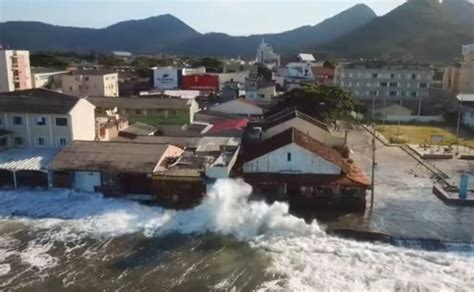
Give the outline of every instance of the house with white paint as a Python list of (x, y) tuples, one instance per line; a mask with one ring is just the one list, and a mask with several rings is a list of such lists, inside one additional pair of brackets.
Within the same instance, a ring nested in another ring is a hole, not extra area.
[(93, 140), (96, 138), (95, 111), (95, 106), (88, 101), (79, 97), (67, 95), (40, 88), (33, 89), (0, 93), (0, 128), (13, 132), (12, 139), (9, 143), (16, 147), (62, 148), (75, 140)]
[(292, 128), (252, 146), (250, 151), (244, 152), (243, 165), (243, 178), (253, 186), (257, 194), (263, 194), (267, 200), (278, 200), (289, 201), (292, 206), (313, 207), (319, 206), (332, 207), (337, 206), (343, 208), (360, 211), (365, 209), (365, 191), (369, 186), (368, 177), (350, 160), (345, 158), (337, 151), (312, 138), (308, 135), (294, 128)]
[(259, 116), (263, 115), (263, 109), (259, 106), (253, 102), (243, 98), (240, 98), (223, 103), (214, 106), (210, 108), (210, 111), (215, 112), (234, 115), (237, 116)]

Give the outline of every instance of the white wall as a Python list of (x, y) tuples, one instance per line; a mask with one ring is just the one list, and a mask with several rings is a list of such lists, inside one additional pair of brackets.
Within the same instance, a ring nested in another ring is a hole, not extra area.
[(167, 67), (158, 67), (154, 69), (153, 70), (153, 83), (155, 88), (166, 89), (173, 89), (178, 87), (178, 70), (177, 68)]
[(90, 141), (95, 140), (96, 134), (95, 110), (95, 106), (88, 101), (84, 99), (80, 99), (69, 113), (72, 130), (72, 140), (83, 140)]
[(474, 110), (470, 111), (468, 111), (463, 114), (463, 123), (466, 127), (467, 126), (471, 128), (474, 128)]
[(101, 173), (99, 172), (75, 171), (77, 172), (74, 172), (74, 189), (85, 192), (95, 192), (95, 187), (100, 187), (101, 185)]
[[(336, 165), (323, 159), (315, 154), (293, 143), (292, 143), (260, 157), (248, 162), (244, 163), (243, 170), (244, 168), (244, 173), (293, 173), (316, 174), (331, 174), (336, 175), (341, 173), (341, 169)], [(288, 153), (291, 153), (291, 161), (288, 161), (287, 157)]]

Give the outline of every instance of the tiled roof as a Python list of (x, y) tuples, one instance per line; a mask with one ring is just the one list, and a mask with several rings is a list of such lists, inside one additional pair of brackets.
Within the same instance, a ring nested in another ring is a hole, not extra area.
[(249, 120), (244, 118), (242, 119), (233, 119), (218, 121), (214, 123), (213, 122), (213, 127), (206, 133), (217, 133), (223, 131), (235, 129), (244, 129), (247, 125), (249, 121)]
[(249, 151), (243, 161), (250, 161), (269, 153), (282, 147), (293, 143), (313, 153), (327, 161), (337, 165), (348, 178), (362, 184), (368, 184), (368, 180), (362, 172), (354, 165), (346, 161), (339, 152), (310, 137), (310, 136), (294, 128), (291, 128), (281, 133), (252, 146), (251, 152)]
[(84, 141), (75, 141), (63, 149), (50, 164), (49, 168), (52, 170), (81, 171), (99, 171), (129, 173), (152, 173), (155, 167), (168, 148), (169, 144), (150, 144), (132, 143), (110, 142)]
[(67, 114), (76, 104), (81, 98), (64, 94), (49, 90), (37, 88), (38, 89), (33, 89), (10, 92), (0, 93), (0, 112), (29, 113), (58, 114)]

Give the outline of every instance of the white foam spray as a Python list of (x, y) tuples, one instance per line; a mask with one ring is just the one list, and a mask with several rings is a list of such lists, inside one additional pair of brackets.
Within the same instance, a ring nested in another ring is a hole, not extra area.
[[(116, 199), (107, 199), (99, 196), (61, 191), (39, 192), (0, 192), (0, 216), (20, 218), (32, 228), (51, 231), (47, 234), (53, 241), (70, 241), (82, 237), (111, 237), (140, 232), (147, 236), (158, 236), (175, 232), (190, 234), (211, 232), (233, 236), (269, 253), (273, 259), (273, 264), (267, 272), (277, 275), (279, 279), (262, 284), (261, 290), (303, 291), (314, 290), (386, 291), (399, 290), (426, 290), (470, 291), (474, 285), (474, 257), (464, 257), (443, 253), (418, 251), (378, 244), (356, 242), (327, 235), (316, 223), (306, 224), (303, 220), (290, 215), (286, 203), (277, 203), (270, 205), (263, 202), (247, 201), (252, 188), (241, 180), (218, 180), (202, 204), (191, 210), (181, 211), (171, 211), (156, 207), (143, 206), (137, 203)], [(47, 248), (37, 253), (23, 251), (24, 261), (47, 268), (57, 263), (46, 255)], [(0, 265), (6, 265), (0, 258)]]

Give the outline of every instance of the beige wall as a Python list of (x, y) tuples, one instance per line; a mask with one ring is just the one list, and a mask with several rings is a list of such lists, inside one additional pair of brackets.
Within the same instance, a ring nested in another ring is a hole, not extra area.
[(263, 139), (267, 139), (285, 131), (292, 127), (293, 127), (304, 133), (308, 135), (314, 139), (326, 145), (331, 147), (336, 146), (343, 146), (346, 144), (345, 137), (339, 136), (335, 136), (328, 132), (300, 118), (297, 117), (274, 126), (266, 130), (263, 134)]
[(70, 116), (72, 127), (72, 140), (86, 140), (90, 141), (95, 140), (96, 134), (95, 110), (95, 106), (88, 101), (84, 99), (80, 99), (72, 109), (69, 114)]
[(78, 96), (110, 96), (115, 97), (119, 96), (118, 85), (118, 73), (110, 73), (112, 74), (100, 75), (68, 75), (70, 74), (63, 75), (62, 85), (62, 89), (63, 93)]
[[(65, 146), (72, 141), (72, 136), (71, 125), (68, 115), (37, 114), (27, 113), (1, 113), (3, 127), (6, 129), (14, 132), (14, 138), (13, 143), (15, 143), (15, 137), (19, 137), (23, 138), (24, 144), (21, 146), (30, 147), (49, 147), (53, 148)], [(68, 118), (68, 126), (56, 126), (56, 119), (57, 117), (64, 118)], [(23, 120), (23, 125), (13, 125), (12, 119), (16, 116), (21, 116)], [(36, 121), (40, 118), (45, 118), (45, 125), (38, 125)], [(45, 142), (45, 145), (38, 145), (38, 138), (43, 138)], [(64, 146), (60, 143), (61, 139)]]
[(33, 73), (32, 76), (32, 87), (34, 88), (38, 88), (43, 87), (47, 85), (51, 82), (53, 81), (54, 76), (66, 73), (66, 71), (60, 71), (56, 72), (38, 73)]

